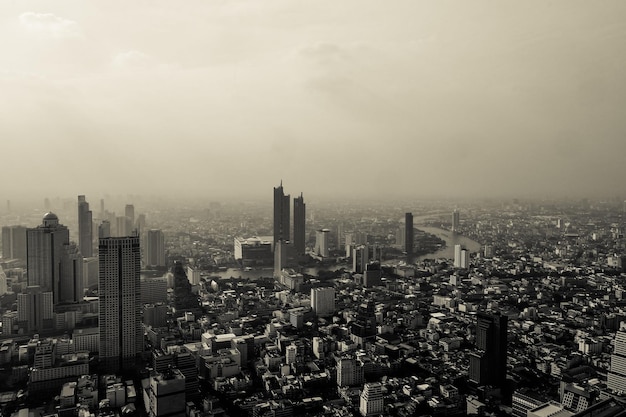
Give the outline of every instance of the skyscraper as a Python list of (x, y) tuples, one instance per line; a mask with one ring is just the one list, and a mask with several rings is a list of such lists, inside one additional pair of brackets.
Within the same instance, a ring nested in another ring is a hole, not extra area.
[(143, 243), (143, 257), (144, 265), (149, 266), (166, 266), (164, 234), (160, 229), (151, 229), (144, 234)]
[(59, 219), (54, 213), (48, 212), (44, 217), (41, 225), (35, 228), (29, 228), (27, 231), (27, 276), (28, 286), (39, 286), (43, 292), (53, 292), (55, 305), (57, 303), (60, 292), (61, 278), (61, 269), (60, 267), (61, 259), (65, 251), (64, 246), (69, 244), (69, 231), (66, 226), (59, 224)]
[(316, 231), (315, 253), (320, 256), (326, 258), (329, 256), (329, 239), (330, 229), (321, 229)]
[(304, 202), (302, 192), (300, 197), (294, 198), (294, 223), (293, 227), (294, 243), (294, 250), (297, 255), (301, 255), (305, 253), (306, 245), (306, 232), (305, 228), (306, 224), (306, 206)]
[(460, 222), (460, 215), (458, 210), (456, 209), (455, 209), (452, 214), (452, 220), (451, 227), (451, 231), (456, 232), (458, 231)]
[(89, 208), (89, 204), (85, 199), (85, 195), (78, 195), (78, 219), (79, 249), (83, 257), (93, 257), (93, 227), (92, 212)]
[(335, 292), (334, 288), (328, 287), (321, 287), (319, 288), (312, 288), (310, 297), (311, 301), (311, 307), (315, 314), (319, 316), (324, 316), (331, 315), (335, 310)]
[(614, 393), (626, 393), (626, 329), (622, 328), (616, 332), (614, 342), (614, 347), (610, 363), (610, 370), (607, 375), (607, 387)]
[(100, 296), (99, 317), (100, 357), (108, 371), (118, 371), (122, 366), (134, 365), (135, 358), (143, 349), (143, 334), (141, 325), (140, 264), (140, 243), (137, 235), (128, 237), (104, 238), (99, 240), (99, 292)]
[(414, 237), (413, 216), (410, 212), (405, 214), (405, 242), (404, 240), (405, 247), (405, 251), (408, 256), (412, 256), (414, 249), (413, 247)]
[(27, 228), (24, 226), (4, 226), (2, 229), (2, 257), (5, 259), (19, 259), (25, 262), (26, 258), (27, 249), (26, 236)]
[(280, 240), (288, 241), (290, 238), (290, 195), (285, 195), (283, 191), (282, 180), (280, 186), (274, 188), (273, 227), (273, 242)]
[(508, 318), (498, 313), (494, 314), (490, 314), (483, 312), (477, 313), (476, 336), (476, 351), (470, 355), (470, 368), (469, 372), (470, 380), (479, 385), (491, 385), (500, 388), (504, 386), (506, 379), (507, 349), (507, 330)]
[(135, 216), (134, 205), (128, 203), (125, 207), (125, 216), (127, 220), (127, 233), (129, 233), (130, 234), (135, 227)]
[(77, 303), (83, 300), (84, 292), (83, 257), (80, 251), (74, 243), (62, 246), (64, 251), (61, 257), (60, 268), (60, 274), (59, 293), (55, 298), (55, 302), (64, 303)]

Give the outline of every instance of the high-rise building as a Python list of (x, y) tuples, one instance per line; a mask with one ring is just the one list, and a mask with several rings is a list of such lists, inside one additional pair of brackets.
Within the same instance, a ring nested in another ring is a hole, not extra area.
[(285, 268), (287, 263), (287, 259), (288, 243), (282, 240), (275, 241), (274, 254), (274, 278), (280, 279), (282, 272), (283, 268)]
[(43, 292), (54, 292), (54, 302), (57, 303), (60, 292), (61, 278), (61, 259), (65, 252), (64, 245), (69, 245), (69, 231), (66, 226), (59, 224), (59, 218), (53, 213), (49, 212), (43, 217), (43, 221), (41, 225), (35, 228), (29, 228), (27, 231), (27, 268), (28, 286), (39, 286)]
[(290, 238), (290, 195), (285, 195), (283, 190), (282, 180), (280, 186), (274, 188), (273, 226), (273, 241), (274, 243), (280, 240), (288, 241)]
[(404, 238), (405, 251), (408, 256), (412, 255), (414, 250), (413, 246), (414, 242), (414, 234), (413, 217), (412, 213), (408, 212), (410, 213), (405, 213), (405, 240)]
[(329, 239), (330, 229), (321, 229), (316, 231), (316, 235), (315, 248), (314, 250), (317, 255), (325, 258), (329, 256)]
[(452, 214), (451, 231), (456, 232), (459, 230), (460, 220), (460, 215), (458, 210), (456, 209), (455, 209)]
[(454, 259), (453, 264), (455, 268), (463, 268), (465, 269), (469, 267), (470, 254), (469, 251), (464, 248), (460, 245), (455, 245), (454, 250)]
[(143, 257), (144, 265), (149, 266), (166, 266), (164, 234), (161, 230), (155, 229), (151, 229), (144, 234)]
[(115, 236), (118, 237), (124, 237), (129, 235), (131, 230), (129, 225), (128, 218), (125, 216), (117, 216), (115, 219)]
[(19, 259), (25, 262), (27, 251), (26, 235), (27, 229), (25, 226), (21, 226), (6, 226), (2, 228), (2, 257), (5, 259)]
[(111, 233), (111, 225), (109, 221), (107, 220), (103, 220), (101, 224), (99, 225), (98, 230), (98, 237), (99, 239), (103, 238), (107, 238), (112, 236)]
[(319, 316), (327, 316), (333, 314), (335, 310), (335, 292), (334, 288), (328, 287), (322, 287), (318, 288), (311, 288), (311, 307), (315, 314)]
[(83, 257), (93, 257), (93, 225), (92, 212), (89, 208), (89, 204), (86, 200), (84, 195), (78, 195), (78, 220), (79, 248)]
[(382, 389), (382, 384), (378, 382), (366, 383), (360, 396), (359, 411), (363, 417), (378, 415), (382, 414), (384, 410), (384, 403)]
[(358, 273), (363, 273), (366, 269), (367, 265), (369, 262), (369, 249), (368, 245), (360, 245), (352, 248), (352, 254), (353, 272)]
[(104, 238), (99, 240), (99, 295), (100, 357), (108, 371), (118, 371), (122, 366), (134, 365), (136, 356), (143, 351), (143, 333), (141, 323), (140, 269), (140, 245), (138, 236)]
[(507, 331), (508, 317), (498, 313), (494, 314), (490, 314), (483, 312), (477, 313), (476, 336), (476, 351), (470, 355), (470, 365), (469, 376), (471, 381), (479, 385), (491, 385), (501, 389), (506, 381), (507, 347)]
[(610, 370), (607, 375), (607, 388), (616, 393), (626, 393), (626, 329), (623, 327), (616, 332), (614, 340), (614, 347), (610, 363)]
[(358, 363), (356, 359), (352, 357), (353, 358), (342, 358), (338, 361), (337, 368), (337, 377), (336, 382), (339, 387), (361, 385), (364, 380), (364, 368)]
[(134, 205), (128, 203), (125, 207), (125, 216), (127, 220), (127, 232), (128, 234), (132, 233), (132, 232), (135, 227), (135, 214)]
[(295, 252), (298, 256), (304, 254), (306, 249), (306, 206), (304, 202), (302, 192), (300, 197), (294, 198), (294, 214), (293, 237), (293, 243)]
[(41, 287), (37, 286), (28, 286), (24, 292), (17, 295), (17, 319), (19, 327), (25, 332), (37, 332), (54, 329), (53, 298), (52, 292), (48, 291), (42, 291)]
[(63, 246), (64, 252), (61, 258), (60, 267), (60, 272), (59, 293), (55, 297), (55, 303), (77, 303), (83, 300), (84, 291), (83, 257), (77, 246), (72, 243)]

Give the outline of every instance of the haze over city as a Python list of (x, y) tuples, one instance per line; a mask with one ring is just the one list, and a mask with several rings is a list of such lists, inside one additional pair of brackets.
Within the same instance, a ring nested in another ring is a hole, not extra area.
[(184, 196), (199, 195), (267, 197), (267, 189), (285, 178), (290, 188), (315, 197), (378, 195), (382, 197), (471, 196), (605, 197), (623, 195), (626, 119), (622, 116), (626, 98), (623, 47), (626, 5), (621, 1), (583, 2), (398, 1), (392, 4), (368, 1), (304, 2), (280, 1), (138, 2), (21, 1), (0, 3), (0, 7), (0, 83), (0, 125), (5, 177), (0, 191), (8, 198), (127, 193)]

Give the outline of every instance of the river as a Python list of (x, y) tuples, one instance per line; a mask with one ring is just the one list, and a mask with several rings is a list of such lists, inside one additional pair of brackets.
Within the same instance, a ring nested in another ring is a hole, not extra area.
[(446, 247), (443, 248), (433, 253), (423, 255), (417, 258), (418, 260), (438, 258), (454, 259), (454, 246), (459, 244), (470, 252), (475, 253), (480, 251), (482, 246), (480, 243), (462, 235), (447, 230), (434, 227), (417, 226), (416, 229), (421, 230), (427, 233), (435, 235), (446, 242)]
[[(462, 235), (443, 229), (435, 227), (417, 226), (415, 228), (424, 232), (435, 235), (446, 242), (446, 246), (438, 251), (417, 257), (417, 260), (445, 258), (450, 259), (454, 259), (454, 246), (459, 244), (472, 253), (480, 252), (482, 244)], [(266, 267), (261, 269), (244, 270), (237, 268), (229, 268), (225, 271), (217, 271), (210, 274), (212, 276), (218, 276), (222, 279), (232, 278), (245, 278), (253, 280), (263, 277), (273, 277), (273, 268)], [(307, 274), (315, 276), (321, 270), (326, 270), (330, 271), (339, 269), (343, 267), (349, 269), (352, 265), (342, 264), (331, 264), (321, 267), (305, 268), (303, 272)], [(401, 260), (388, 260), (384, 263), (395, 263)]]

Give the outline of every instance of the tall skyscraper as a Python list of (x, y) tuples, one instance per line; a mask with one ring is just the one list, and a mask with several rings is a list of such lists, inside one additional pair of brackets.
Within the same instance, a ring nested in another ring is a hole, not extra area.
[(28, 286), (39, 286), (43, 292), (54, 292), (54, 302), (57, 303), (60, 294), (61, 276), (61, 259), (65, 251), (64, 245), (69, 245), (69, 231), (66, 226), (59, 224), (59, 218), (53, 213), (49, 212), (43, 217), (43, 221), (41, 225), (35, 228), (29, 228), (27, 231), (27, 278)]
[(499, 388), (503, 387), (506, 381), (507, 347), (507, 330), (508, 318), (498, 313), (492, 314), (481, 312), (477, 312), (476, 337), (476, 351), (470, 355), (470, 365), (469, 376), (471, 381), (479, 385), (491, 385)]
[(276, 242), (281, 239), (287, 242), (290, 238), (290, 195), (285, 195), (283, 191), (282, 180), (280, 186), (274, 188), (273, 227), (273, 242)]
[(325, 258), (329, 256), (329, 239), (330, 229), (321, 229), (316, 231), (315, 252), (318, 255)]
[(79, 248), (83, 257), (93, 257), (93, 225), (92, 212), (89, 208), (89, 204), (86, 200), (84, 195), (78, 195), (78, 220)]
[(128, 232), (126, 233), (131, 233), (135, 226), (135, 216), (134, 205), (128, 203), (125, 207), (125, 216), (127, 220), (127, 228)]
[(18, 259), (26, 261), (27, 245), (26, 235), (27, 229), (25, 226), (21, 226), (6, 226), (2, 228), (2, 257), (5, 259)]
[(607, 375), (607, 386), (613, 393), (622, 393), (626, 392), (626, 329), (622, 328), (616, 332), (614, 342), (614, 347), (610, 363), (610, 370)]
[(144, 265), (149, 266), (166, 266), (164, 234), (160, 229), (152, 229), (144, 233), (143, 242), (143, 257)]
[(83, 255), (75, 244), (68, 244), (63, 246), (64, 252), (61, 257), (60, 268), (60, 273), (59, 294), (55, 298), (55, 303), (77, 303), (83, 300), (84, 292)]
[(141, 325), (141, 306), (140, 283), (141, 256), (139, 239), (136, 235), (129, 237), (104, 238), (99, 240), (99, 319), (100, 357), (108, 371), (116, 371), (124, 367), (134, 365), (136, 356), (143, 351), (143, 333)]
[(294, 224), (293, 228), (294, 242), (294, 250), (297, 255), (301, 255), (305, 253), (306, 247), (306, 206), (304, 202), (302, 192), (300, 197), (294, 198)]
[(333, 314), (335, 310), (335, 292), (334, 288), (328, 287), (320, 287), (318, 288), (312, 288), (310, 297), (311, 301), (311, 307), (315, 314), (319, 316), (327, 316)]
[(412, 213), (408, 212), (410, 213), (405, 213), (405, 251), (407, 256), (411, 256), (414, 251), (413, 245), (414, 241), (414, 234), (413, 217)]
[(451, 231), (456, 232), (458, 231), (460, 222), (460, 215), (458, 210), (456, 209), (455, 209), (452, 214), (452, 220), (451, 227)]

